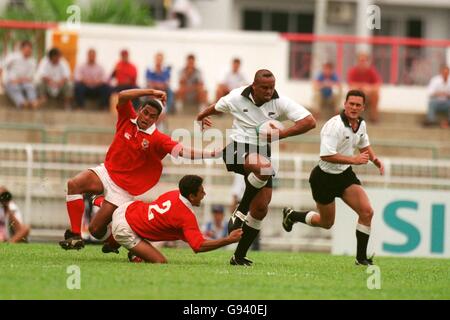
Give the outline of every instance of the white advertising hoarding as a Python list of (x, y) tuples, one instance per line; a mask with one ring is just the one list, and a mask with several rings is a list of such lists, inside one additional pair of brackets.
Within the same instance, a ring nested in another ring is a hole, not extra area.
[[(368, 254), (417, 257), (427, 257), (450, 258), (450, 192), (438, 191), (417, 191), (382, 189), (366, 189), (374, 211), (371, 234), (368, 250)], [(357, 215), (340, 199), (336, 199), (336, 219), (333, 228), (332, 253), (336, 254), (355, 255), (356, 249), (356, 242), (355, 229), (357, 222)]]

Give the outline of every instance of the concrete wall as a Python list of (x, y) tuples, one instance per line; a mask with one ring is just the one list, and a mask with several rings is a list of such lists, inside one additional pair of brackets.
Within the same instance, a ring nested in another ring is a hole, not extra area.
[[(232, 57), (237, 56), (243, 60), (242, 69), (250, 82), (255, 71), (261, 68), (266, 68), (272, 70), (276, 76), (278, 90), (309, 107), (311, 100), (311, 86), (310, 82), (294, 81), (288, 79), (288, 42), (283, 39), (276, 33), (226, 31), (194, 31), (190, 30), (176, 31), (165, 31), (142, 27), (122, 27), (107, 25), (100, 25), (84, 24), (79, 31), (77, 62), (84, 62), (87, 49), (92, 47), (97, 49), (99, 63), (110, 73), (119, 57), (119, 51), (123, 48), (129, 48), (131, 60), (137, 65), (139, 73), (139, 84), (143, 86), (146, 66), (153, 63), (153, 57), (156, 52), (161, 51), (165, 54), (167, 63), (171, 65), (173, 70), (172, 87), (177, 88), (179, 70), (184, 66), (186, 54), (192, 53), (196, 54), (198, 67), (202, 70), (211, 102), (214, 98), (216, 85), (224, 72), (229, 68)], [(383, 86), (380, 104), (380, 110), (389, 110), (415, 112), (425, 112), (426, 108), (427, 95), (425, 87), (409, 87)], [(51, 30), (47, 36), (47, 44), (51, 47)]]

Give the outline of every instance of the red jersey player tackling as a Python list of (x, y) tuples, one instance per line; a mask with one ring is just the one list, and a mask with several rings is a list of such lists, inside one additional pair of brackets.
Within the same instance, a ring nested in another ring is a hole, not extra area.
[(105, 200), (89, 227), (90, 233), (99, 240), (105, 240), (110, 236), (107, 226), (111, 221), (114, 210), (120, 205), (138, 198), (150, 200), (149, 193), (153, 186), (159, 181), (162, 171), (162, 159), (168, 154), (194, 159), (201, 158), (215, 157), (217, 151), (205, 151), (192, 149), (184, 147), (156, 129), (155, 124), (162, 110), (162, 103), (155, 99), (149, 99), (145, 101), (136, 113), (132, 107), (131, 100), (146, 96), (152, 96), (165, 102), (166, 94), (161, 91), (150, 89), (132, 89), (119, 92), (119, 101), (117, 106), (118, 118), (114, 139), (106, 155), (105, 163), (93, 168), (84, 171), (68, 181), (66, 202), (72, 230), (67, 230), (64, 236), (65, 240), (59, 242), (62, 249), (80, 249), (84, 247), (80, 234), (82, 216), (84, 211), (83, 193), (104, 194)]
[(152, 202), (148, 203), (137, 201), (125, 203), (115, 210), (112, 221), (112, 233), (115, 240), (130, 251), (129, 255), (130, 261), (133, 254), (147, 262), (156, 263), (167, 263), (166, 257), (147, 241), (163, 241), (182, 240), (188, 243), (194, 252), (204, 252), (216, 249), (238, 241), (241, 237), (242, 229), (237, 229), (231, 232), (227, 237), (215, 240), (205, 240), (200, 230), (192, 206), (199, 206), (206, 193), (202, 185), (204, 179), (195, 175), (186, 175), (179, 182), (179, 190), (168, 191)]

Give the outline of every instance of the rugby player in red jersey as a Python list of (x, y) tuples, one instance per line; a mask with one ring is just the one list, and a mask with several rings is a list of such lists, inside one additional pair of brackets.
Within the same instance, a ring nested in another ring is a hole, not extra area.
[(135, 257), (140, 258), (146, 262), (155, 263), (167, 263), (167, 258), (148, 241), (165, 241), (182, 240), (188, 243), (195, 253), (210, 251), (239, 241), (242, 234), (241, 228), (232, 231), (227, 237), (215, 240), (205, 240), (200, 230), (192, 206), (199, 206), (205, 194), (202, 177), (194, 175), (186, 175), (179, 182), (179, 189), (166, 192), (154, 201), (150, 203), (139, 201), (128, 202), (118, 207), (113, 214), (112, 225), (112, 233), (115, 240), (129, 250), (129, 260), (137, 262)]
[[(104, 163), (96, 167), (83, 171), (68, 181), (66, 203), (72, 229), (66, 231), (64, 236), (65, 240), (58, 242), (63, 249), (80, 249), (85, 246), (80, 234), (82, 217), (84, 210), (83, 193), (105, 194), (105, 199), (100, 209), (89, 226), (90, 233), (99, 240), (106, 240), (110, 235), (107, 226), (111, 221), (113, 212), (119, 205), (136, 199), (151, 200), (150, 191), (159, 180), (162, 172), (162, 159), (168, 154), (193, 159), (215, 157), (218, 151), (203, 151), (184, 147), (156, 129), (155, 123), (161, 113), (166, 94), (161, 91), (150, 89), (132, 89), (120, 91), (117, 108), (118, 118), (114, 139), (108, 150)], [(131, 101), (146, 96), (152, 97), (143, 102), (137, 113), (133, 108)]]

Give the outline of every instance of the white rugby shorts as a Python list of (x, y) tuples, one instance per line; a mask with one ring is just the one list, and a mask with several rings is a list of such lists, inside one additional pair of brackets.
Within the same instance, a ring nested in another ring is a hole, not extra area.
[(140, 195), (134, 196), (125, 190), (118, 186), (114, 182), (109, 175), (107, 170), (103, 163), (96, 167), (90, 168), (88, 169), (92, 171), (98, 176), (102, 183), (104, 191), (105, 200), (111, 203), (117, 207), (127, 202), (135, 200), (142, 200), (140, 201), (150, 202), (157, 198), (153, 194), (152, 189), (147, 190), (146, 192)]
[(133, 248), (142, 240), (131, 228), (126, 219), (125, 214), (128, 207), (132, 202), (128, 202), (123, 204), (117, 208), (114, 212), (112, 219), (111, 229), (113, 237), (117, 242), (128, 250)]

